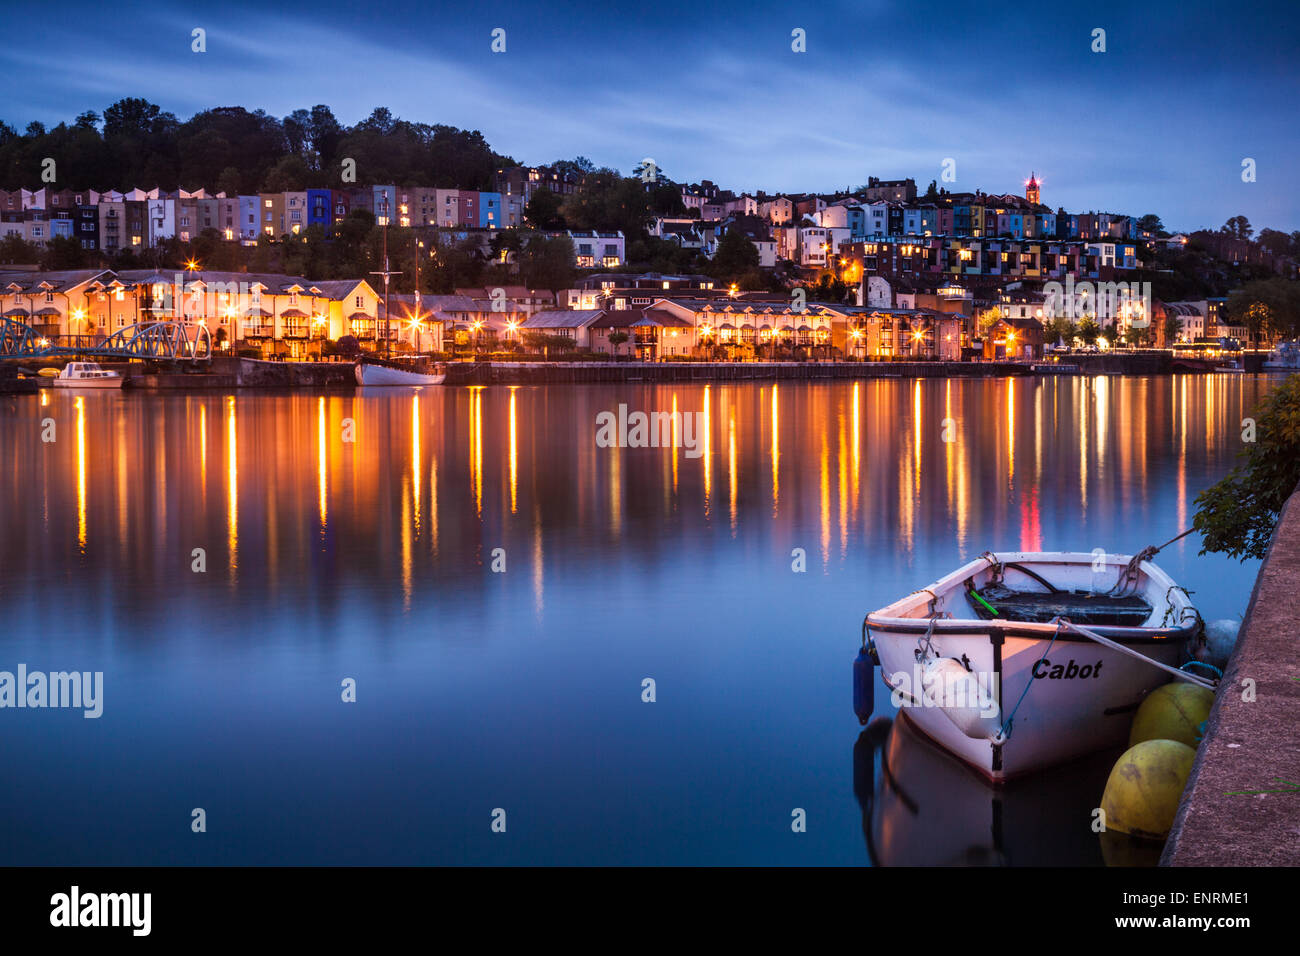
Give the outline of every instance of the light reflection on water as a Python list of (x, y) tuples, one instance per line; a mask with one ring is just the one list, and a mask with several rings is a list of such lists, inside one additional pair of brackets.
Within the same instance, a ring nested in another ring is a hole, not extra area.
[[(439, 862), (864, 863), (867, 858), (861, 811), (854, 797), (849, 669), (863, 615), (989, 548), (1133, 551), (1188, 527), (1196, 494), (1232, 466), (1243, 418), (1269, 383), (1243, 376), (867, 381), (826, 384), (440, 388), (349, 393), (45, 394), (0, 399), (0, 505), (5, 546), (0, 551), (0, 668), (104, 670), (105, 716), (1, 710), (0, 760), (21, 771), (0, 798), (10, 836), (0, 862), (95, 863)], [(704, 412), (701, 457), (675, 449), (597, 448), (594, 417), (623, 403), (633, 410)], [(1243, 612), (1256, 566), (1197, 556), (1189, 538), (1159, 556), (1211, 619)], [(1094, 846), (1062, 834), (1058, 860), (1096, 863)], [(188, 831), (191, 808), (206, 808), (211, 831), (202, 842)], [(489, 832), (492, 808), (509, 810), (508, 837)], [(1078, 769), (1072, 787), (1100, 790), (1095, 771)], [(808, 833), (790, 833), (793, 807), (808, 810)], [(357, 704), (339, 701), (342, 678), (357, 679)], [(658, 701), (641, 703), (641, 680), (655, 678)], [(43, 418), (56, 421), (58, 441), (41, 442)], [(797, 548), (806, 554), (808, 573), (792, 573)], [(207, 571), (193, 572), (195, 549), (203, 549)]]

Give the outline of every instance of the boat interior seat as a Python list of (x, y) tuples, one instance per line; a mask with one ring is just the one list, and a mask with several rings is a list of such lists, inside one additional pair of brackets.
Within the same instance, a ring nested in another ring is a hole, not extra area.
[(1061, 616), (1081, 625), (1138, 627), (1146, 625), (1153, 612), (1153, 606), (1139, 594), (1117, 595), (1077, 590), (1017, 590), (1000, 583), (990, 583), (981, 588), (967, 587), (972, 609), (980, 619), (1044, 623)]

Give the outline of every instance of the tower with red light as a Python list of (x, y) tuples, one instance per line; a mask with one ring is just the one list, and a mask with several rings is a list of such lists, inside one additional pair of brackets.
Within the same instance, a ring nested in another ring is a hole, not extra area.
[(1026, 183), (1026, 191), (1025, 195), (1028, 202), (1035, 206), (1040, 204), (1040, 183), (1036, 178), (1035, 174), (1031, 172), (1031, 177)]

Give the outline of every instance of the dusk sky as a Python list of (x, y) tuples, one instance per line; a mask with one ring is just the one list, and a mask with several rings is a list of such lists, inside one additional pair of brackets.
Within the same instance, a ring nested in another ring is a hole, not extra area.
[[(278, 115), (324, 102), (348, 125), (382, 104), (402, 118), (479, 129), (495, 149), (529, 165), (580, 155), (627, 172), (646, 155), (679, 182), (707, 178), (733, 190), (822, 191), (864, 184), (868, 176), (916, 179), (922, 191), (951, 156), (958, 176), (948, 189), (1021, 193), (1031, 169), (1042, 179), (1044, 202), (1073, 211), (1157, 212), (1171, 230), (1215, 227), (1241, 213), (1257, 228), (1300, 229), (1298, 140), (1300, 19), (1293, 4), (1188, 3), (948, 4), (874, 1), (809, 4), (749, 2), (729, 9), (668, 0), (649, 3), (507, 2), (454, 5), (405, 1), (249, 3), (237, 1), (218, 5), (151, 2), (106, 8), (102, 3), (6, 4), (1, 118), (20, 130), (34, 119), (51, 125), (125, 96), (143, 96), (182, 118), (211, 106), (238, 105)], [(190, 33), (196, 26), (207, 30), (207, 53), (192, 53)], [(506, 29), (506, 53), (490, 52), (491, 30)], [(806, 30), (807, 53), (791, 52), (791, 30)], [(1105, 28), (1107, 53), (1091, 52), (1091, 32)], [(1242, 183), (1242, 159), (1257, 162), (1257, 182)]]

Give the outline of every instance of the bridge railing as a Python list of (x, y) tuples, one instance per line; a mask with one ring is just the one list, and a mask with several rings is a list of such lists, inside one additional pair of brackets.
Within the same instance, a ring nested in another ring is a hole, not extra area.
[(12, 319), (0, 317), (0, 356), (13, 357), (50, 358), (70, 356), (90, 356), (127, 359), (140, 358), (167, 361), (209, 362), (213, 356), (211, 335), (206, 326), (174, 321), (143, 322), (121, 328), (106, 336), (90, 335), (44, 336), (30, 326)]

